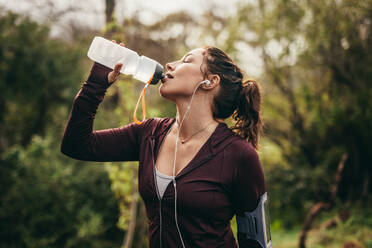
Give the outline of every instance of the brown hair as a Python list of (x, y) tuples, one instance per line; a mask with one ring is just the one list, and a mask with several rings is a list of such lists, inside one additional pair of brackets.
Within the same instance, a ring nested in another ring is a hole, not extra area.
[(235, 125), (231, 129), (238, 135), (252, 144), (255, 149), (258, 149), (258, 141), (262, 131), (262, 119), (260, 110), (261, 102), (261, 92), (259, 84), (254, 79), (248, 79), (243, 82), (243, 72), (232, 60), (226, 53), (215, 47), (207, 46), (203, 48), (206, 50), (204, 58), (206, 71), (202, 72), (206, 78), (210, 74), (217, 74), (220, 78), (220, 88), (214, 99), (212, 109), (214, 118), (225, 119), (231, 116), (235, 121)]

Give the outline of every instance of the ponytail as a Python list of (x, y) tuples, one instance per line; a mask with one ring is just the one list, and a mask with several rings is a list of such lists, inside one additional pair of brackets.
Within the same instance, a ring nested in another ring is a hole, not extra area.
[(236, 122), (232, 129), (241, 137), (248, 140), (252, 144), (255, 149), (258, 149), (258, 144), (259, 138), (262, 133), (262, 119), (260, 111), (261, 101), (261, 92), (259, 84), (254, 80), (249, 79), (242, 83), (242, 89), (238, 98), (237, 107), (232, 116), (232, 117)]
[(232, 60), (228, 55), (221, 50), (215, 47), (206, 46), (204, 48), (206, 51), (204, 58), (206, 71), (203, 72), (205, 77), (210, 73), (219, 75), (220, 79), (220, 87), (219, 92), (215, 95), (212, 107), (213, 117), (219, 119), (225, 119), (231, 116), (236, 121), (235, 125), (231, 128), (236, 134), (251, 143), (255, 149), (258, 149), (258, 144), (259, 138), (262, 132), (262, 119), (260, 111), (261, 101), (261, 92), (259, 84), (254, 80), (249, 79), (243, 82), (243, 72)]

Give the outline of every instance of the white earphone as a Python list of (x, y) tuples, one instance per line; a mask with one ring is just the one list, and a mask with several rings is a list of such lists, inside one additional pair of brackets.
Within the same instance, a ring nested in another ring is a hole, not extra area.
[(206, 80), (205, 80), (201, 82), (200, 81), (200, 86), (202, 84), (206, 84), (208, 86), (212, 85), (211, 84), (211, 83), (208, 79)]

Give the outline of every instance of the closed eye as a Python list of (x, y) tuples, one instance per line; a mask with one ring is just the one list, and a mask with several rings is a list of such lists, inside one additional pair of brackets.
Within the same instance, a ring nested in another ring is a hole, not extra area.
[(182, 61), (184, 63), (190, 63), (191, 62), (190, 58), (191, 54), (187, 54)]

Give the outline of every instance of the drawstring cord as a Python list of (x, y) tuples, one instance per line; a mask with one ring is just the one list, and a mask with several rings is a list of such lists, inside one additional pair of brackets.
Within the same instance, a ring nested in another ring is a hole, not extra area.
[[(139, 125), (143, 123), (143, 122), (146, 118), (146, 110), (145, 97), (146, 89), (149, 85), (151, 82), (153, 78), (153, 75), (148, 82), (147, 82), (142, 91), (140, 95), (136, 104), (135, 109), (133, 115), (133, 119), (135, 123)], [(139, 103), (142, 98), (142, 115), (143, 117), (142, 121), (139, 121), (136, 116)]]

